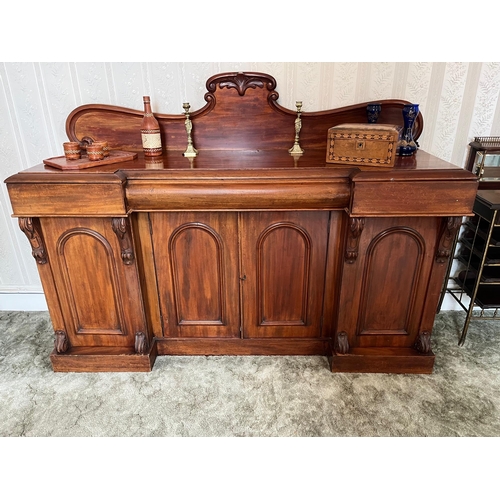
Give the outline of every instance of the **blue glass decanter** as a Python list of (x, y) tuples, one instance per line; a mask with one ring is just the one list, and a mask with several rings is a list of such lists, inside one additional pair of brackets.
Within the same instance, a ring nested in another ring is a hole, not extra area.
[(371, 103), (367, 105), (367, 110), (366, 108), (368, 123), (377, 123), (378, 118), (381, 111), (381, 104), (379, 103)]
[(410, 156), (414, 154), (418, 147), (418, 145), (413, 136), (413, 126), (419, 112), (419, 104), (405, 104), (402, 111), (404, 123), (401, 139), (398, 145), (398, 154), (402, 156)]

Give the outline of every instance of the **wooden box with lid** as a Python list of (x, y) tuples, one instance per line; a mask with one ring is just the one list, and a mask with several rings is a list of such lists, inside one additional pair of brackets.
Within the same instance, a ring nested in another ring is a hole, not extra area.
[(328, 133), (327, 155), (326, 159), (327, 163), (346, 164), (361, 166), (393, 167), (395, 163), (397, 146), (402, 127), (392, 124), (345, 123), (329, 128)]

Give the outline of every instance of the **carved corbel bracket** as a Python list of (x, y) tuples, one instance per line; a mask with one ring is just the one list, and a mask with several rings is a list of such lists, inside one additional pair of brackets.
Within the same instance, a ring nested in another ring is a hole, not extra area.
[(62, 330), (58, 330), (56, 331), (55, 332), (55, 339), (54, 343), (55, 349), (58, 354), (62, 354), (68, 351), (69, 347), (70, 347), (70, 343), (66, 332)]
[(461, 225), (462, 219), (461, 217), (448, 217), (446, 220), (446, 224), (443, 224), (439, 241), (438, 248), (436, 255), (436, 263), (443, 264), (447, 262), (450, 256), (457, 231)]
[(342, 332), (337, 333), (334, 343), (334, 349), (335, 353), (340, 354), (347, 354), (349, 350), (349, 345), (347, 333), (342, 331)]
[(345, 259), (347, 263), (351, 264), (355, 262), (358, 256), (359, 243), (360, 237), (364, 228), (365, 222), (364, 218), (351, 218), (349, 224), (349, 229), (347, 239), (346, 250), (345, 255)]
[(414, 344), (414, 348), (418, 351), (425, 354), (429, 353), (431, 350), (431, 333), (426, 331), (419, 333), (416, 340)]
[(19, 218), (19, 225), (21, 229), (27, 237), (32, 248), (32, 254), (38, 264), (42, 265), (47, 263), (47, 256), (44, 244), (41, 235), (41, 230), (40, 223), (38, 218), (29, 218)]
[(133, 249), (131, 233), (130, 226), (128, 219), (129, 218), (122, 217), (118, 218), (112, 218), (112, 228), (118, 238), (120, 244), (121, 252), (121, 257), (125, 265), (131, 265), (134, 261), (135, 258)]
[(145, 354), (149, 348), (149, 343), (147, 338), (144, 332), (137, 332), (135, 335), (135, 352), (138, 354)]

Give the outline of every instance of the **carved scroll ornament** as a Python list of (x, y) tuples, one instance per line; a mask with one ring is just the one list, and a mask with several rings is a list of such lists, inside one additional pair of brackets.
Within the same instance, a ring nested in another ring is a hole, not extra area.
[(430, 332), (425, 331), (419, 333), (415, 342), (414, 347), (416, 350), (424, 354), (430, 353), (431, 349), (431, 343), (430, 339), (431, 335)]
[(334, 351), (338, 354), (347, 354), (349, 350), (349, 345), (347, 333), (342, 331), (342, 332), (337, 333), (334, 344)]
[(141, 355), (146, 353), (149, 347), (148, 339), (147, 338), (144, 332), (137, 332), (135, 336), (135, 351), (137, 354), (141, 354)]
[(21, 229), (27, 237), (32, 248), (32, 254), (38, 264), (42, 265), (47, 263), (47, 256), (44, 244), (41, 235), (41, 230), (39, 220), (36, 218), (31, 218), (19, 218), (19, 225)]
[(448, 217), (445, 225), (442, 230), (439, 242), (438, 249), (436, 256), (436, 262), (440, 264), (446, 263), (450, 257), (456, 233), (460, 226), (462, 221), (462, 217)]
[(54, 346), (57, 353), (60, 354), (67, 352), (70, 346), (69, 340), (66, 332), (62, 330), (57, 330), (56, 332), (55, 330), (55, 335)]
[(254, 89), (258, 87), (263, 89), (265, 83), (268, 90), (274, 90), (276, 86), (276, 81), (268, 75), (259, 73), (236, 73), (230, 74), (217, 75), (207, 81), (207, 89), (212, 92), (214, 92), (218, 83), (220, 88), (235, 88), (240, 96), (244, 96), (246, 90), (250, 88)]
[(349, 224), (349, 228), (346, 248), (345, 259), (347, 263), (351, 264), (355, 262), (358, 256), (359, 243), (360, 237), (364, 227), (365, 223), (364, 218), (351, 218)]
[(121, 257), (125, 265), (130, 265), (134, 262), (135, 256), (134, 256), (130, 226), (127, 218), (123, 217), (119, 218), (112, 218), (112, 226), (113, 230), (117, 236), (120, 244), (121, 250)]
[(215, 104), (215, 94), (217, 86), (221, 89), (225, 88), (234, 89), (238, 92), (239, 96), (244, 96), (248, 89), (265, 88), (268, 92), (267, 98), (268, 102), (277, 101), (280, 95), (275, 91), (276, 85), (276, 80), (268, 74), (255, 72), (236, 72), (234, 73), (224, 73), (213, 76), (207, 81), (206, 86), (208, 92), (205, 96), (205, 100), (213, 105)]

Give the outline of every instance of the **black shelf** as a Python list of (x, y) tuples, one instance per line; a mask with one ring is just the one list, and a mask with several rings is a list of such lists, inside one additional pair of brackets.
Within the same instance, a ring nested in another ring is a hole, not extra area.
[[(482, 218), (479, 223), (479, 228), (477, 220), (469, 220), (465, 222), (464, 227), (467, 229), (464, 233), (464, 239), (470, 239), (474, 233), (475, 234), (480, 237), (483, 242), (483, 248), (484, 246), (484, 242), (487, 240), (489, 228), (487, 222)], [(500, 247), (500, 227), (496, 226), (493, 230), (490, 240), (489, 245), (491, 247)]]
[[(500, 285), (500, 266), (494, 267), (487, 267), (485, 266), (480, 276), (481, 276), (480, 282), (483, 284), (494, 285)], [(466, 269), (459, 274), (466, 274), (467, 276), (466, 280), (476, 280), (478, 275), (478, 266), (471, 263), (467, 266), (468, 260), (463, 259), (460, 255), (457, 260), (466, 266)]]
[[(463, 246), (460, 255), (467, 259), (471, 251), (474, 259), (475, 256), (479, 263), (483, 256), (485, 248), (484, 240), (478, 240), (476, 237), (476, 241), (462, 237), (458, 240)], [(485, 265), (500, 265), (500, 247), (492, 246), (494, 247), (489, 247), (487, 253), (485, 261)]]
[[(500, 287), (490, 286), (480, 284), (475, 299), (475, 305), (476, 305), (483, 309), (487, 309), (500, 308)], [(459, 277), (452, 278), (457, 284), (470, 298), (472, 297), (475, 281), (471, 280), (462, 281)]]

